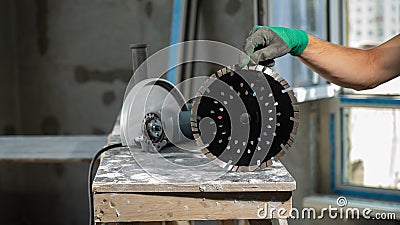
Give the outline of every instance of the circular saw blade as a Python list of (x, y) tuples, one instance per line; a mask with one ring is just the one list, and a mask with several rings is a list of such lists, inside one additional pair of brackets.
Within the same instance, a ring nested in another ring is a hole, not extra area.
[(134, 86), (130, 91), (124, 101), (121, 112), (121, 117), (120, 121), (121, 127), (121, 138), (124, 145), (134, 148), (137, 147), (142, 147), (142, 149), (150, 149), (159, 150), (168, 143), (167, 134), (165, 132), (165, 124), (167, 124), (171, 117), (176, 116), (176, 111), (182, 107), (187, 110), (184, 99), (181, 93), (177, 90), (173, 84), (166, 80), (165, 79), (145, 79)]
[(258, 168), (264, 168), (272, 164), (272, 159), (278, 160), (293, 144), (299, 123), (299, 107), (293, 104), (297, 101), (288, 83), (284, 79), (267, 67), (258, 65), (242, 68), (236, 66), (224, 68), (211, 75), (199, 90), (193, 102), (192, 117), (192, 129), (198, 146), (203, 146), (203, 152), (207, 157), (211, 158), (220, 165), (235, 171), (252, 171)]

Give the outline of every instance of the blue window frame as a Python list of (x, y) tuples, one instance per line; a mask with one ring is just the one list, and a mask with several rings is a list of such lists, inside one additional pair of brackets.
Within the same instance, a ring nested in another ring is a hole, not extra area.
[[(387, 132), (377, 129), (375, 134), (373, 130), (364, 130), (369, 136), (373, 136), (357, 142), (365, 141), (364, 149), (363, 148), (356, 150), (363, 155), (368, 155), (370, 157), (353, 160), (349, 152), (356, 148), (352, 142), (354, 138), (349, 132), (349, 125), (352, 119), (349, 113), (355, 109), (359, 120), (352, 124), (353, 128), (357, 126), (357, 122), (363, 122), (362, 120), (368, 119), (368, 113), (377, 116), (393, 111), (395, 117), (400, 120), (400, 97), (384, 96), (340, 96), (340, 108), (338, 112), (339, 119), (335, 122), (335, 115), (331, 116), (330, 126), (331, 140), (331, 178), (331, 187), (334, 193), (344, 195), (396, 201), (400, 201), (400, 179), (393, 178), (393, 183), (385, 183), (387, 176), (390, 180), (390, 171), (385, 171), (389, 164), (394, 162), (390, 157), (384, 156), (386, 152), (395, 150), (397, 161), (394, 161), (397, 172), (397, 177), (400, 173), (400, 134), (400, 129), (393, 133), (389, 130)], [(371, 146), (380, 144), (389, 137), (394, 141), (392, 144), (393, 149), (376, 149)], [(340, 124), (340, 138), (336, 139), (335, 128), (335, 124)], [(392, 118), (380, 118), (381, 120), (374, 122), (384, 124)], [(400, 128), (400, 121), (391, 126), (393, 127)], [(360, 137), (360, 131), (359, 129), (354, 132)], [(374, 128), (374, 123), (372, 120), (369, 124)], [(338, 143), (333, 140), (341, 140)], [(383, 182), (377, 185), (377, 181)], [(369, 167), (367, 173), (366, 167)], [(372, 170), (380, 170), (375, 172)], [(350, 178), (349, 176), (355, 176)]]
[[(330, 119), (331, 175), (331, 189), (335, 194), (386, 200), (400, 201), (400, 90), (400, 77), (374, 89), (365, 91), (357, 91), (342, 89), (337, 112), (331, 115)], [(330, 38), (336, 43), (352, 47), (369, 48), (381, 43), (400, 32), (400, 2), (395, 0), (382, 1), (378, 0), (369, 0), (343, 1), (330, 1)], [(336, 25), (331, 21), (339, 21)], [(388, 153), (394, 153), (393, 157)]]

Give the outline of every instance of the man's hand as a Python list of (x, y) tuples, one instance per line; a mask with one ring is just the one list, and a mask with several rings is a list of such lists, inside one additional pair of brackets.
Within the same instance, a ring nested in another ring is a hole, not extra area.
[(308, 45), (308, 35), (305, 31), (299, 30), (280, 27), (258, 26), (254, 26), (248, 37), (245, 42), (244, 51), (248, 56), (247, 58), (242, 60), (242, 64), (245, 65), (249, 63), (251, 58), (256, 64), (262, 64), (273, 67), (274, 63), (273, 59), (284, 55), (288, 53), (292, 54), (294, 56), (300, 55)]

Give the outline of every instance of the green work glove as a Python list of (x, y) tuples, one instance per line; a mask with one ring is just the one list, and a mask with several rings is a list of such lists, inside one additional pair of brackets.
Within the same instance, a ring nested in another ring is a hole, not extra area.
[(273, 59), (284, 55), (288, 53), (294, 56), (300, 55), (304, 50), (307, 46), (308, 42), (308, 35), (305, 31), (301, 30), (285, 28), (281, 27), (259, 26), (254, 26), (248, 37), (245, 42), (244, 51), (247, 55), (247, 59), (243, 59), (242, 62), (243, 65), (247, 65), (252, 59), (256, 64), (262, 64), (273, 67), (274, 63)]

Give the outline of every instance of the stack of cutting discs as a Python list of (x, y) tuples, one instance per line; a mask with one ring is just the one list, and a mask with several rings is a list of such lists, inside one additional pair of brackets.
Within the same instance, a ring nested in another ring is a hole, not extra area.
[(223, 68), (210, 76), (200, 88), (193, 102), (191, 124), (194, 137), (197, 143), (201, 147), (204, 154), (222, 167), (235, 171), (252, 171), (258, 168), (264, 168), (272, 164), (272, 160), (278, 160), (293, 144), (299, 123), (299, 107), (294, 105), (297, 101), (292, 90), (286, 80), (267, 67), (256, 65), (242, 68), (235, 66)]

